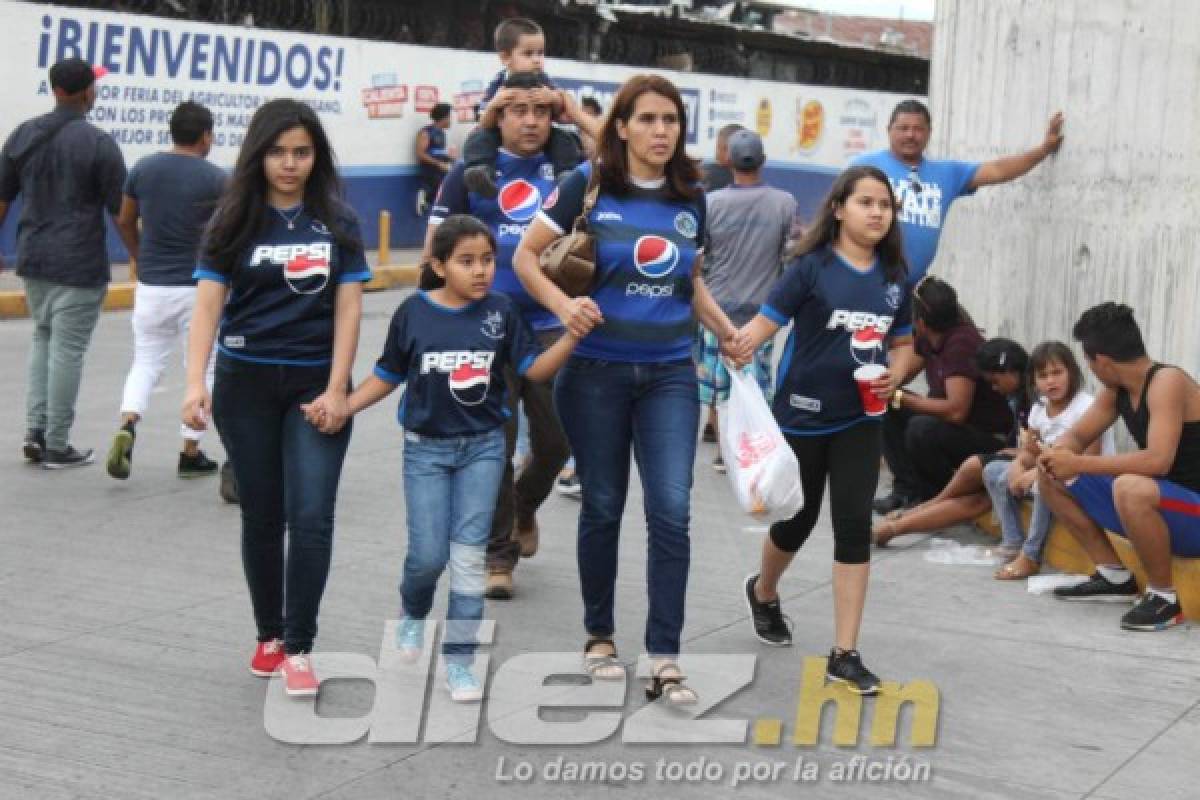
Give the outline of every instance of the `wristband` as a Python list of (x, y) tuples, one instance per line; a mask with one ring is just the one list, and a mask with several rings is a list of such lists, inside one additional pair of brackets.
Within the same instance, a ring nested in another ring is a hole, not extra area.
[(903, 404), (903, 399), (905, 392), (903, 388), (895, 390), (891, 400), (891, 405), (893, 409), (901, 409)]

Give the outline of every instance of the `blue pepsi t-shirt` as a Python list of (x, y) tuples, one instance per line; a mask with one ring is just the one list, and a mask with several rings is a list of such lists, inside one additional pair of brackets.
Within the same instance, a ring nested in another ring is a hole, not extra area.
[(784, 432), (797, 435), (815, 435), (835, 432), (862, 421), (882, 418), (865, 416), (853, 373), (860, 365), (887, 364), (886, 337), (904, 335), (912, 331), (909, 287), (887, 281), (878, 261), (866, 272), (853, 267), (828, 246), (793, 259), (771, 291), (760, 312), (780, 326), (793, 322), (780, 363), (772, 411)]
[(407, 430), (430, 436), (460, 436), (487, 432), (503, 425), (509, 414), (505, 400), (506, 390), (503, 368), (508, 364), (523, 376), (539, 354), (533, 334), (510, 298), (494, 292), (467, 306), (456, 309), (439, 304), (422, 290), (403, 301), (391, 319), (384, 350), (374, 370), (375, 376), (390, 384), (407, 384), (398, 412), (399, 423)]
[(501, 149), (496, 159), (496, 184), (499, 192), (495, 198), (487, 198), (468, 191), (463, 180), (465, 164), (461, 161), (448, 173), (439, 192), (428, 223), (434, 227), (453, 214), (469, 214), (481, 220), (494, 234), (497, 242), (496, 267), (493, 290), (510, 296), (535, 331), (557, 330), (562, 327), (557, 317), (535, 301), (520, 282), (513, 268), (513, 256), (524, 232), (541, 207), (543, 201), (555, 188), (552, 162), (542, 153), (529, 157), (520, 157)]
[(944, 218), (951, 204), (960, 197), (974, 194), (970, 184), (981, 164), (975, 162), (923, 159), (916, 169), (917, 185), (912, 181), (912, 167), (899, 159), (888, 149), (858, 156), (851, 164), (873, 166), (884, 172), (891, 181), (900, 209), (897, 219), (902, 225), (905, 254), (909, 266), (908, 283), (913, 286), (925, 275), (936, 253)]
[[(627, 194), (613, 195), (601, 192), (587, 222), (597, 244), (596, 276), (591, 295), (603, 314), (605, 321), (582, 340), (574, 352), (576, 356), (624, 362), (664, 362), (690, 359), (694, 328), (692, 301), (693, 266), (705, 236), (706, 205), (702, 192), (693, 200), (672, 200), (663, 188), (635, 188)], [(568, 174), (543, 205), (539, 218), (560, 235), (571, 228), (582, 209), (592, 166), (589, 161)]]
[[(269, 207), (265, 228), (236, 264), (215, 264), (202, 257), (193, 276), (198, 280), (212, 280), (230, 287), (229, 297), (223, 311), (217, 341), (219, 352), (231, 357), (253, 362), (317, 367), (332, 362), (336, 292), (339, 284), (370, 281), (372, 274), (362, 249), (347, 249), (339, 245), (327, 225), (299, 208), (279, 210)], [(355, 240), (362, 241), (354, 211), (345, 208), (342, 225)]]

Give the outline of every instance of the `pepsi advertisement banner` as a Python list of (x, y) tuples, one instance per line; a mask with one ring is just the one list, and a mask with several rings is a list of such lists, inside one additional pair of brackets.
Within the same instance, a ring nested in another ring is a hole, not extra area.
[[(46, 70), (58, 59), (78, 56), (107, 69), (89, 120), (114, 136), (130, 165), (143, 156), (170, 147), (168, 120), (173, 107), (186, 100), (201, 102), (214, 112), (216, 124), (212, 162), (231, 168), (254, 109), (272, 97), (297, 97), (319, 112), (335, 147), (350, 200), (360, 214), (369, 243), (376, 241), (378, 211), (392, 211), (392, 241), (404, 245), (421, 241), (425, 219), (416, 216), (413, 200), (420, 184), (413, 147), (434, 103), (448, 102), (456, 109), (447, 143), (456, 154), (473, 124), (473, 108), (501, 64), (494, 53), (463, 51), (162, 19), (150, 16), (84, 10), (21, 2), (6, 2), (0, 40), (9, 70), (0, 91), (6, 113), (0, 121), (0, 135), (6, 136), (19, 122), (47, 111), (54, 105)], [(771, 181), (796, 193), (803, 209), (815, 204), (834, 173), (859, 152), (885, 145), (886, 116), (903, 96), (657, 70), (677, 84), (687, 108), (687, 146), (694, 157), (711, 160), (718, 129), (734, 121), (764, 136)], [(593, 96), (607, 109), (622, 82), (643, 69), (551, 59), (546, 69), (556, 84), (579, 97)], [(0, 252), (12, 253), (13, 222), (0, 231)]]

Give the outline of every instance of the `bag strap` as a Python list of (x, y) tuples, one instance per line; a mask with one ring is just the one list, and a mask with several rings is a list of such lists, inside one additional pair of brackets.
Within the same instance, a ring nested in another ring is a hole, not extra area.
[(579, 232), (586, 233), (588, 228), (587, 219), (596, 204), (600, 190), (599, 184), (596, 178), (595, 164), (590, 173), (583, 205), (581, 212), (573, 224), (572, 229)]
[(55, 139), (60, 132), (71, 122), (79, 117), (63, 115), (65, 118), (43, 130), (43, 135), (29, 146), (18, 158), (14, 159), (14, 166), (19, 173), (35, 152)]

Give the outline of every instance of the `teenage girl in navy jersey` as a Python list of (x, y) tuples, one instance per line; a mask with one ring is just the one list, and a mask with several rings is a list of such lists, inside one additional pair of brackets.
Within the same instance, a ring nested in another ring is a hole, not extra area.
[(506, 366), (530, 382), (546, 382), (558, 371), (580, 339), (574, 332), (565, 334), (540, 354), (532, 331), (509, 296), (494, 291), (496, 241), (488, 227), (474, 217), (453, 214), (436, 227), (431, 243), (431, 271), (422, 282), (427, 288), (405, 299), (392, 318), (384, 350), (372, 374), (348, 399), (351, 414), (371, 406), (405, 383), (406, 391), (398, 415), (405, 432), (404, 481), (408, 542), (400, 592), (404, 615), (397, 632), (397, 647), (403, 659), (416, 660), (425, 640), (424, 621), (432, 607), (438, 577), (450, 565), (447, 626), (443, 640), (447, 686), (454, 701), (467, 702), (481, 699), (481, 686), (470, 670), (483, 603), (485, 553), (494, 507), (505, 466)]
[[(599, 324), (582, 342), (556, 382), (555, 403), (575, 456), (582, 489), (578, 552), (586, 634), (585, 667), (594, 678), (624, 680), (625, 672), (614, 646), (614, 600), (620, 527), (628, 487), (631, 450), (642, 481), (648, 536), (648, 615), (644, 641), (654, 672), (647, 696), (678, 706), (698, 702), (675, 661), (680, 649), (690, 557), (690, 500), (699, 411), (691, 344), (696, 318), (718, 336), (726, 352), (734, 352), (738, 332), (710, 295), (701, 276), (705, 207), (697, 166), (685, 153), (686, 112), (677, 88), (662, 76), (644, 75), (631, 78), (618, 92), (600, 137), (598, 158), (566, 176), (527, 231), (513, 259), (518, 276), (535, 300), (558, 315), (567, 330), (584, 335), (587, 324)], [(593, 179), (601, 191), (587, 221), (597, 241), (597, 275), (590, 297), (570, 299), (539, 272), (538, 256), (560, 233), (571, 228)]]
[[(309, 656), (317, 630), (317, 616), (330, 565), (336, 492), (350, 432), (346, 395), (359, 333), (362, 283), (371, 277), (353, 211), (343, 202), (331, 147), (317, 115), (305, 104), (281, 98), (264, 104), (253, 115), (229, 185), (214, 215), (196, 274), (198, 286), (189, 344), (188, 388), (183, 411), (184, 422), (197, 430), (205, 427), (211, 413), (232, 460), (241, 501), (243, 563), (259, 635), (250, 671), (266, 678), (281, 669), (289, 696), (314, 696), (319, 686)], [(205, 388), (203, 372), (215, 340), (218, 351), (212, 397)], [(320, 429), (308, 424), (300, 406), (313, 402)]]
[(791, 645), (791, 630), (781, 610), (777, 589), (780, 578), (815, 526), (828, 479), (835, 545), (833, 572), (835, 642), (828, 661), (828, 678), (845, 682), (857, 694), (876, 694), (880, 680), (863, 665), (856, 648), (868, 583), (872, 497), (879, 470), (882, 416), (866, 416), (853, 373), (861, 365), (884, 362), (884, 343), (890, 346), (890, 367), (873, 387), (878, 397), (889, 398), (918, 369), (911, 341), (911, 309), (899, 226), (895, 222), (895, 200), (888, 178), (875, 167), (858, 166), (844, 171), (835, 181), (810, 230), (757, 316), (744, 327), (740, 361), (748, 362), (751, 354), (788, 322), (793, 324), (780, 365), (773, 412), (798, 459), (806, 504), (794, 518), (774, 524), (764, 542), (760, 570), (746, 579), (743, 588), (756, 636), (769, 645)]

